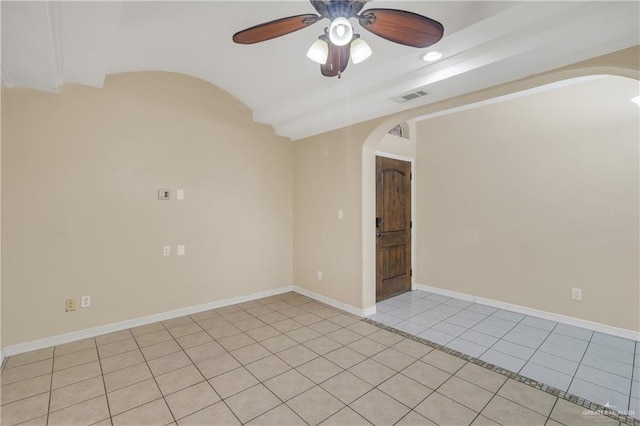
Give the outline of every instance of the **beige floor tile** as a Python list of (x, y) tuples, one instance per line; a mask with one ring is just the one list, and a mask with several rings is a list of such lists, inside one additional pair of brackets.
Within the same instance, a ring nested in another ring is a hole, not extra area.
[(304, 326), (306, 327), (301, 327), (291, 331), (287, 332), (286, 335), (299, 343), (303, 343), (321, 336), (321, 334), (308, 327)]
[(378, 385), (394, 375), (395, 371), (371, 359), (368, 359), (348, 369), (353, 374), (364, 380), (374, 386)]
[(343, 368), (349, 368), (358, 363), (363, 361), (367, 358), (359, 353), (347, 347), (342, 347), (338, 349), (330, 352), (323, 356), (334, 363)]
[(230, 324), (225, 325), (217, 325), (213, 327), (209, 328), (205, 328), (207, 333), (214, 339), (219, 340), (223, 338), (231, 336), (242, 332), (239, 329)]
[(587, 411), (582, 407), (564, 400), (558, 399), (550, 415), (551, 419), (564, 425), (571, 426), (602, 425), (616, 425), (617, 422), (608, 417)]
[(94, 337), (89, 339), (84, 339), (79, 341), (73, 342), (68, 343), (61, 345), (55, 347), (55, 357), (66, 355), (71, 353), (96, 347), (96, 343)]
[(403, 353), (412, 357), (418, 359), (424, 356), (433, 350), (432, 348), (424, 344), (414, 341), (410, 339), (403, 339), (397, 343), (392, 346), (392, 348)]
[(379, 389), (400, 402), (411, 408), (413, 408), (430, 394), (432, 390), (421, 384), (401, 374), (397, 374), (378, 386)]
[(264, 385), (268, 387), (271, 391), (283, 401), (286, 401), (309, 389), (314, 386), (314, 383), (296, 370), (289, 370), (289, 371), (274, 377), (264, 382)]
[(287, 404), (292, 410), (304, 420), (311, 425), (316, 425), (328, 418), (343, 408), (344, 404), (321, 388), (316, 386), (288, 401)]
[(189, 324), (182, 325), (169, 329), (170, 334), (175, 338), (177, 338), (204, 331), (198, 324), (194, 322), (187, 323)]
[(306, 426), (306, 423), (287, 406), (284, 403), (271, 410), (248, 423), (248, 425), (263, 426)]
[(296, 370), (300, 372), (315, 383), (319, 384), (341, 372), (343, 369), (335, 364), (322, 357), (320, 357), (298, 367)]
[(414, 408), (415, 411), (439, 425), (469, 425), (477, 415), (477, 413), (436, 392), (434, 392), (421, 403)]
[(50, 395), (46, 393), (3, 405), (0, 410), (0, 423), (4, 426), (12, 425), (26, 421), (47, 414)]
[(183, 326), (191, 324), (194, 324), (195, 322), (191, 317), (187, 316), (181, 316), (183, 317), (179, 317), (164, 321), (162, 321), (162, 324), (168, 329), (172, 329)]
[(100, 360), (100, 364), (102, 368), (102, 372), (105, 374), (134, 365), (145, 362), (145, 359), (142, 354), (141, 350), (132, 350), (134, 351), (125, 352), (111, 357), (101, 358)]
[(403, 337), (394, 333), (384, 330), (379, 330), (371, 334), (367, 337), (377, 342), (387, 346), (392, 346), (396, 344), (404, 339)]
[(53, 375), (52, 388), (55, 389), (59, 388), (78, 382), (91, 378), (99, 376), (103, 374), (99, 361), (95, 361), (89, 363), (54, 372)]
[(311, 325), (308, 327), (319, 333), (323, 335), (333, 332), (340, 329), (342, 327), (338, 325), (327, 320), (322, 321)]
[(135, 426), (150, 425), (166, 425), (173, 421), (174, 419), (165, 402), (162, 398), (112, 417), (113, 423), (114, 426), (127, 425)]
[(204, 408), (212, 405), (221, 399), (206, 381), (195, 385), (184, 389), (178, 392), (172, 394), (166, 397), (166, 401), (171, 411), (176, 419), (180, 419), (192, 414)]
[(213, 341), (213, 338), (206, 332), (203, 331), (183, 336), (176, 339), (176, 340), (184, 350), (188, 349), (192, 347), (198, 346)]
[(109, 393), (118, 389), (123, 388), (142, 381), (152, 378), (152, 375), (146, 363), (143, 363), (132, 366), (104, 375), (104, 379), (107, 392)]
[(350, 405), (350, 407), (373, 424), (380, 425), (390, 425), (395, 423), (408, 413), (410, 409), (377, 389), (373, 389)]
[[(46, 426), (48, 417), (49, 416), (45, 415), (43, 416), (37, 417), (35, 418), (19, 424), (21, 425), (19, 426)], [(109, 426), (110, 424), (110, 419), (109, 421)], [(99, 426), (99, 424), (94, 425)]]
[(495, 396), (481, 412), (482, 415), (504, 425), (517, 423), (526, 424), (531, 426), (540, 425), (544, 425), (546, 421), (546, 417), (539, 414), (520, 405), (503, 398), (499, 396)]
[[(488, 418), (481, 415), (478, 415), (471, 425), (474, 426), (501, 426), (500, 424)], [(547, 425), (551, 426), (553, 425), (550, 425), (547, 421)]]
[(260, 306), (257, 306), (245, 309), (245, 311), (254, 316), (257, 317), (268, 314), (273, 313), (274, 311), (268, 307), (261, 304)]
[(215, 404), (179, 420), (177, 422), (179, 426), (198, 426), (219, 424), (227, 426), (238, 425), (241, 423), (226, 405), (224, 402), (219, 402)]
[(468, 363), (454, 374), (457, 376), (492, 392), (497, 392), (498, 390), (506, 380), (506, 377), (479, 366), (471, 363)]
[(107, 404), (107, 400), (105, 394), (97, 397), (80, 403), (49, 414), (48, 425), (54, 426), (85, 425), (90, 425), (96, 423), (109, 417), (109, 412)]
[(225, 402), (243, 424), (261, 415), (275, 407), (282, 402), (261, 383), (244, 391), (226, 399)]
[(168, 395), (185, 388), (205, 380), (199, 370), (194, 365), (189, 365), (189, 366), (181, 368), (159, 376), (155, 377), (157, 383), (163, 395)]
[(165, 328), (161, 322), (156, 322), (158, 323), (154, 323), (142, 326), (136, 327), (132, 329), (131, 328), (131, 332), (136, 338), (143, 335), (165, 330)]
[(411, 411), (406, 415), (398, 422), (393, 426), (438, 426), (423, 416), (419, 414), (414, 411)]
[(421, 358), (421, 361), (436, 367), (449, 373), (453, 374), (461, 368), (467, 363), (466, 361), (443, 352), (439, 350), (434, 350)]
[(282, 334), (277, 330), (269, 325), (265, 325), (251, 330), (246, 331), (246, 334), (255, 340), (259, 342)]
[(123, 330), (116, 332), (107, 334), (95, 337), (95, 339), (98, 346), (102, 346), (108, 344), (123, 340), (127, 340), (133, 337), (130, 330)]
[(381, 352), (387, 348), (386, 346), (365, 337), (348, 344), (347, 346), (352, 349), (368, 357), (371, 357)]
[(405, 354), (392, 348), (388, 348), (378, 353), (371, 358), (390, 368), (396, 371), (400, 371), (416, 361), (415, 358)]
[(134, 338), (128, 338), (126, 339), (117, 341), (98, 346), (99, 354), (101, 358), (110, 357), (122, 353), (134, 350), (139, 349), (139, 348)]
[(494, 395), (494, 394), (471, 383), (453, 376), (437, 389), (438, 392), (456, 401), (477, 412), (480, 412)]
[(96, 347), (93, 348), (82, 350), (65, 355), (54, 358), (54, 371), (57, 371), (79, 365), (98, 360), (98, 353)]
[(303, 327), (303, 325), (291, 319), (287, 318), (287, 319), (280, 321), (272, 323), (270, 325), (282, 333), (287, 333), (299, 328)]
[(375, 326), (362, 321), (359, 321), (346, 327), (349, 330), (357, 333), (363, 336), (367, 336), (375, 332), (379, 331), (379, 328)]
[(259, 383), (257, 379), (243, 367), (240, 367), (226, 373), (210, 379), (209, 382), (220, 396), (224, 399), (243, 391)]
[(232, 356), (227, 353), (223, 353), (210, 358), (206, 359), (197, 363), (196, 365), (205, 378), (209, 379), (237, 368), (241, 366)]
[(322, 321), (323, 319), (320, 317), (311, 313), (307, 313), (302, 315), (294, 317), (293, 319), (298, 322), (306, 326)]
[(261, 381), (265, 381), (277, 375), (289, 370), (291, 367), (274, 355), (270, 356), (249, 364), (245, 366), (251, 373)]
[(288, 318), (279, 313), (274, 311), (275, 312), (260, 315), (258, 318), (259, 319), (267, 324), (271, 324), (282, 321), (287, 319)]
[(320, 337), (310, 340), (304, 343), (305, 346), (321, 356), (327, 353), (342, 347), (342, 344), (335, 341), (324, 336), (320, 336)]
[(231, 355), (242, 364), (247, 364), (253, 362), (271, 355), (271, 352), (266, 349), (258, 343), (254, 343), (235, 350), (231, 351)]
[(219, 318), (220, 316), (213, 310), (208, 310), (189, 315), (190, 318), (196, 322), (212, 318)]
[(319, 425), (326, 426), (367, 426), (372, 424), (366, 420), (361, 416), (350, 408), (349, 407), (345, 407), (321, 423)]
[(285, 350), (278, 353), (277, 356), (288, 364), (292, 367), (296, 367), (303, 364), (308, 362), (318, 357), (316, 353), (302, 345), (297, 345)]
[(246, 320), (252, 318), (252, 316), (245, 312), (241, 310), (236, 312), (225, 314), (221, 314), (224, 318), (230, 322), (235, 324), (235, 323)]
[(330, 333), (326, 334), (326, 337), (330, 338), (343, 345), (347, 345), (358, 340), (363, 337), (359, 334), (344, 328), (342, 328), (337, 330)]
[(507, 380), (498, 393), (500, 396), (524, 406), (545, 416), (549, 416), (557, 398), (552, 395), (516, 381), (510, 379)]
[(229, 322), (220, 316), (216, 315), (217, 316), (206, 318), (207, 319), (198, 320), (197, 323), (200, 327), (207, 331), (215, 328), (222, 327), (227, 327), (232, 325)]
[(20, 381), (51, 373), (53, 365), (53, 358), (42, 360), (10, 368), (5, 368), (0, 379), (1, 384), (3, 386)]
[(208, 359), (226, 352), (216, 341), (212, 341), (207, 343), (189, 348), (190, 349), (185, 350), (186, 353), (194, 363), (197, 363), (204, 360)]
[(26, 398), (40, 394), (49, 392), (51, 387), (51, 374), (44, 375), (2, 386), (0, 390), (0, 400), (3, 405)]
[(284, 350), (289, 348), (298, 344), (297, 342), (284, 334), (279, 334), (279, 335), (263, 340), (260, 343), (266, 348), (273, 353), (277, 353)]
[(340, 314), (333, 316), (327, 319), (332, 322), (343, 327), (347, 327), (355, 323), (360, 321), (360, 319), (350, 315), (341, 313)]
[(149, 368), (150, 368), (154, 376), (158, 376), (193, 364), (189, 358), (183, 351), (178, 352), (148, 361)]
[(148, 380), (123, 388), (107, 394), (111, 415), (113, 416), (155, 400), (162, 396), (154, 379), (148, 379)]
[(401, 371), (401, 373), (434, 390), (451, 377), (449, 373), (432, 366), (421, 361), (418, 361)]
[(51, 391), (50, 410), (52, 411), (56, 411), (70, 406), (96, 397), (104, 394), (105, 392), (103, 377), (99, 376), (64, 387)]
[(53, 358), (54, 348), (46, 348), (39, 350), (35, 351), (12, 356), (8, 357), (5, 366), (5, 370), (39, 361), (41, 361)]
[(321, 387), (347, 405), (354, 401), (372, 389), (372, 385), (368, 383), (347, 371), (344, 371), (321, 384)]
[(139, 347), (143, 347), (148, 346), (170, 340), (173, 340), (173, 338), (169, 332), (163, 327), (163, 329), (158, 331), (141, 335), (136, 336), (135, 339)]
[(218, 342), (222, 346), (228, 351), (232, 351), (233, 350), (256, 343), (251, 337), (244, 333), (241, 333), (221, 339), (219, 339)]
[(265, 323), (255, 318), (251, 318), (236, 322), (233, 324), (238, 328), (244, 332), (248, 332), (249, 331), (266, 325)]

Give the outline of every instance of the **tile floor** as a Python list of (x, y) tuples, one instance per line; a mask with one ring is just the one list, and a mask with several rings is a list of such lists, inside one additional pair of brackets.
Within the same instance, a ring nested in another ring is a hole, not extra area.
[[(388, 331), (295, 293), (279, 295), (11, 357), (6, 360), (1, 375), (0, 405), (2, 425), (24, 424), (33, 425), (232, 425), (236, 424), (275, 425), (469, 425), (528, 425), (619, 424), (608, 417), (584, 412), (584, 408), (419, 342)], [(492, 318), (486, 326), (488, 331), (515, 319), (455, 306), (448, 300), (439, 303), (454, 310), (451, 314), (463, 319), (462, 311), (487, 317), (472, 317), (479, 322)], [(420, 299), (422, 307), (437, 302), (431, 294)], [(395, 299), (382, 304), (390, 307), (404, 299)]]
[(635, 417), (640, 418), (640, 345), (634, 341), (584, 329), (427, 292), (418, 290), (391, 298), (377, 304), (377, 314), (371, 317), (373, 320), (491, 363), (602, 405), (609, 404), (622, 411), (634, 411)]

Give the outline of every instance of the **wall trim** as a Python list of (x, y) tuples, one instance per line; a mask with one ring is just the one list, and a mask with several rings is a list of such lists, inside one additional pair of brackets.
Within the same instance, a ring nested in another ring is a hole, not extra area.
[(413, 164), (415, 161), (415, 159), (411, 157), (404, 156), (391, 153), (383, 151), (380, 151), (376, 150), (375, 153), (376, 156), (380, 156), (382, 157), (394, 159), (402, 161), (410, 162)]
[(333, 307), (347, 312), (360, 317), (364, 317), (376, 314), (376, 307), (375, 305), (371, 307), (363, 309), (357, 308), (351, 305), (340, 302), (336, 300), (311, 291), (301, 287), (294, 286), (293, 291), (305, 296), (309, 297), (317, 301), (324, 303)]
[(426, 285), (418, 284), (417, 289), (463, 300), (482, 304), (496, 308), (507, 310), (536, 317), (570, 325), (587, 329), (635, 341), (640, 341), (640, 332), (621, 328), (577, 318), (549, 312), (523, 306), (512, 304), (491, 299), (473, 296), (468, 294)]
[(91, 328), (14, 345), (8, 346), (0, 351), (0, 366), (6, 357), (81, 340), (162, 321), (236, 304), (272, 296), (292, 291), (360, 317), (370, 316), (376, 313), (376, 307), (374, 306), (364, 309), (360, 309), (308, 290), (303, 288), (292, 285), (242, 296), (224, 299), (203, 304), (169, 311), (124, 321)]

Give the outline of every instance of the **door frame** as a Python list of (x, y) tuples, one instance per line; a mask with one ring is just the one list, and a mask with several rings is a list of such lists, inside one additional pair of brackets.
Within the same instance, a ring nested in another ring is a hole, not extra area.
[[(415, 184), (416, 180), (415, 159), (413, 158), (376, 150), (375, 153), (375, 157), (383, 157), (408, 162), (410, 163), (411, 171), (413, 177), (410, 181), (411, 187), (411, 219), (412, 223), (411, 234), (411, 267), (412, 271), (411, 280), (411, 290), (416, 290), (415, 277), (417, 275), (416, 254), (416, 240), (417, 226), (416, 215), (417, 211), (416, 207), (417, 203), (416, 192), (416, 188)], [(375, 224), (371, 224), (370, 232), (375, 233)], [(377, 185), (375, 173), (374, 174), (374, 178), (373, 185), (375, 190)], [(374, 202), (373, 216), (376, 217), (376, 206)], [(373, 263), (375, 269), (376, 258), (374, 256)]]

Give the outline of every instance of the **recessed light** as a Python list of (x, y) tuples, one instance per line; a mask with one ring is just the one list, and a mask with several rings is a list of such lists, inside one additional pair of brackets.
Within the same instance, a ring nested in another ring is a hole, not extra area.
[(422, 58), (425, 61), (431, 62), (439, 59), (442, 57), (442, 53), (438, 51), (432, 51), (423, 55)]
[(633, 98), (632, 97), (631, 102), (632, 102), (638, 106), (639, 108), (640, 106), (640, 96), (637, 96)]

